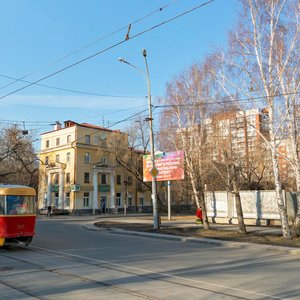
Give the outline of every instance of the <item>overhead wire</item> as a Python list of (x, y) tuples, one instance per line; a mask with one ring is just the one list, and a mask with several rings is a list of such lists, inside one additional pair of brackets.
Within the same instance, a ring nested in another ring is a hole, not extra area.
[[(59, 62), (75, 54), (80, 52), (101, 41), (120, 32), (128, 27), (128, 25), (126, 25), (104, 36), (97, 39), (93, 42), (89, 43), (86, 45), (63, 56), (63, 57), (59, 58), (52, 62), (29, 73), (25, 75), (20, 78), (15, 78), (12, 82), (1, 87), (0, 86), (0, 90), (12, 85), (17, 82), (21, 81), (26, 78)], [(178, 0), (175, 0), (161, 7), (130, 23), (130, 25), (136, 24), (137, 23), (149, 17), (158, 12), (160, 12), (166, 8), (174, 4)]]
[[(99, 126), (100, 127), (104, 129), (108, 129), (112, 128), (112, 127), (124, 122), (129, 121), (137, 116), (142, 114), (147, 111), (148, 111), (148, 108), (133, 114), (128, 117), (125, 118), (113, 123), (108, 126), (105, 127)], [(85, 139), (85, 137), (80, 137), (82, 138), (77, 138), (77, 139), (73, 141), (73, 143), (77, 142), (81, 140)], [(60, 136), (62, 135), (51, 135), (51, 138), (55, 138)], [(91, 136), (96, 134), (100, 132), (96, 131), (94, 133), (90, 134)], [(83, 124), (78, 123), (79, 126)], [(41, 140), (42, 139), (37, 139), (37, 141)], [(113, 129), (110, 130), (114, 131)], [(98, 128), (93, 128), (96, 129)], [(95, 125), (97, 126), (99, 125)]]
[[(244, 102), (252, 101), (257, 100), (261, 100), (274, 97), (275, 98), (283, 96), (295, 95), (300, 94), (300, 90), (299, 92), (284, 93), (268, 96), (264, 96), (244, 98), (238, 99), (240, 98), (229, 100), (228, 101), (228, 96), (225, 96), (220, 98), (210, 99), (213, 100), (220, 100), (218, 101), (204, 102), (203, 104), (220, 104), (222, 105), (227, 103)], [(162, 108), (166, 108), (171, 107), (169, 108), (176, 107), (193, 107), (201, 105), (202, 103), (196, 102), (195, 103), (189, 104), (173, 104), (159, 105), (155, 105), (155, 107)], [(226, 102), (221, 102), (221, 100), (226, 100)]]
[[(0, 119), (0, 124), (11, 125), (25, 124), (28, 126), (34, 126), (34, 125), (47, 127), (51, 125), (54, 125), (56, 121), (37, 121), (17, 120), (10, 120)], [(137, 109), (146, 106), (144, 105), (139, 105), (137, 106), (133, 106), (118, 110), (115, 110), (110, 112), (106, 112), (105, 115), (105, 116), (114, 114), (133, 109)], [(82, 117), (83, 119), (99, 117), (103, 116), (103, 114), (99, 114), (90, 116), (84, 117)], [(41, 128), (32, 128), (29, 130), (34, 130), (39, 129)], [(75, 119), (74, 121), (78, 123), (81, 121)]]
[[(143, 96), (133, 96), (117, 95), (103, 94), (87, 92), (70, 89), (63, 88), (47, 85), (37, 83), (33, 83), (34, 85), (48, 88), (57, 90), (70, 92), (80, 94), (95, 96), (101, 97), (120, 98), (135, 98), (140, 99), (145, 97)], [(21, 79), (17, 79), (13, 77), (2, 74), (0, 74), (0, 78), (1, 77), (9, 79), (14, 79), (20, 82), (22, 82), (31, 84), (32, 82), (25, 80)]]
[(215, 1), (216, 0), (210, 0), (206, 2), (196, 6), (177, 15), (164, 21), (157, 24), (144, 30), (139, 32), (134, 35), (132, 35), (129, 39), (125, 39), (118, 42), (93, 54), (86, 57), (69, 65), (54, 72), (39, 79), (24, 86), (4, 95), (0, 97), (0, 101), (1, 100), (9, 96), (27, 88), (38, 83), (56, 75), (73, 67), (86, 61), (91, 59), (116, 47), (128, 41), (138, 37), (157, 28), (177, 19), (188, 14), (209, 4)]
[[(152, 105), (154, 110), (155, 109), (167, 108), (182, 107), (196, 107), (200, 105), (199, 103), (194, 103), (190, 104), (180, 104), (160, 105)], [(25, 122), (26, 124), (31, 123), (35, 123), (33, 124), (40, 123), (48, 123), (44, 125), (46, 126), (50, 125), (48, 124), (50, 123), (55, 123), (52, 121), (24, 121), (10, 120), (6, 120), (0, 119), (0, 123), (4, 123), (9, 124), (9, 123), (14, 124), (19, 123), (23, 123)], [(260, 96), (262, 97), (248, 98), (237, 99), (231, 100), (227, 100), (226, 104), (227, 103), (233, 102), (233, 103), (237, 101), (238, 102), (253, 100), (259, 100), (269, 97), (267, 96)], [(225, 104), (219, 100), (224, 100), (225, 99), (229, 97), (226, 96), (222, 98), (217, 98), (213, 99), (219, 101), (214, 101), (206, 102), (203, 104)], [(289, 95), (300, 94), (300, 92), (295, 92), (297, 93), (291, 93), (279, 94), (272, 96), (274, 97), (278, 97), (286, 95)], [(130, 109), (128, 108), (120, 110), (109, 113), (110, 114), (116, 113)], [(123, 122), (123, 120), (114, 123), (108, 127), (105, 128), (109, 128), (121, 122)], [(158, 114), (160, 112), (158, 112), (154, 114)]]
[[(119, 113), (121, 112), (130, 110), (139, 108), (144, 107), (144, 105), (140, 105), (138, 106), (130, 107), (122, 109), (119, 110), (106, 113), (105, 112), (105, 116), (114, 114)], [(80, 118), (82, 119), (86, 119), (84, 120), (98, 117), (104, 117), (104, 114), (98, 114), (96, 115), (89, 116), (85, 117)]]

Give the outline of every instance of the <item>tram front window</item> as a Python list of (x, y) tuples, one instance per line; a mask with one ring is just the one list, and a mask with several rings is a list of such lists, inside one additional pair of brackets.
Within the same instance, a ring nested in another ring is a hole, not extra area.
[(7, 207), (7, 214), (9, 215), (22, 214), (30, 214), (34, 213), (34, 197), (30, 196), (18, 196), (12, 195), (14, 196), (8, 196), (6, 197)]
[(0, 214), (4, 214), (5, 212), (5, 196), (0, 196)]

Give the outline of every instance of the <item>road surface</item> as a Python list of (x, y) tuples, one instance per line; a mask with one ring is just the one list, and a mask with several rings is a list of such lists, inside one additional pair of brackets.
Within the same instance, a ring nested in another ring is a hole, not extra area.
[(265, 251), (258, 246), (250, 246), (246, 248), (238, 248), (207, 243), (189, 242), (141, 236), (117, 234), (107, 231), (88, 231), (81, 226), (91, 219), (80, 218), (48, 219), (44, 217), (37, 220), (37, 234), (32, 244), (28, 249), (16, 247), (0, 250), (0, 299), (129, 299), (294, 299), (300, 299), (300, 281), (299, 277), (300, 257), (274, 250)]

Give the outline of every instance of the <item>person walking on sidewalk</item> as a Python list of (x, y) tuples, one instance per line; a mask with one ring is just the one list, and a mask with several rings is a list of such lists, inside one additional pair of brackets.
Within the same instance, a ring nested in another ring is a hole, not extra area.
[(196, 214), (196, 224), (198, 225), (202, 224), (203, 226), (203, 220), (202, 211), (200, 207), (198, 209), (197, 207)]
[(52, 217), (52, 208), (50, 204), (47, 208), (47, 217)]

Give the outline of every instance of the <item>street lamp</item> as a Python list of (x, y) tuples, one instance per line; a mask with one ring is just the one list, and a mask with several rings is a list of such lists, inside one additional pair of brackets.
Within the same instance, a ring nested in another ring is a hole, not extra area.
[(147, 85), (148, 97), (149, 118), (146, 119), (149, 121), (150, 135), (150, 148), (152, 167), (151, 171), (152, 179), (152, 192), (153, 214), (154, 230), (159, 228), (158, 214), (157, 203), (157, 198), (156, 183), (155, 179), (157, 171), (155, 164), (154, 144), (153, 123), (152, 111), (151, 92), (150, 79), (149, 74), (149, 70), (147, 60), (147, 53), (146, 49), (142, 49), (142, 54), (144, 58), (146, 69), (146, 73), (139, 68), (125, 60), (124, 58), (120, 57), (118, 59), (119, 61), (128, 65), (135, 69), (142, 74), (145, 79)]

